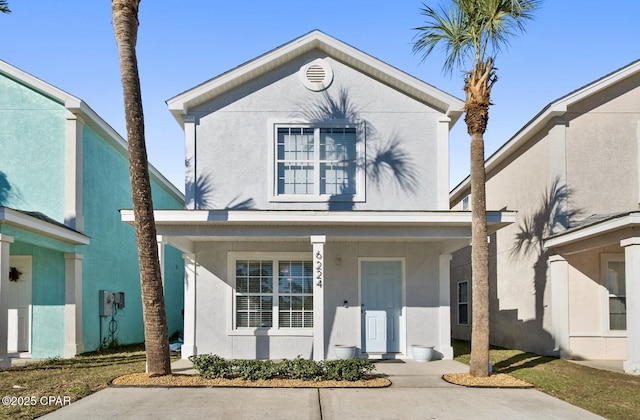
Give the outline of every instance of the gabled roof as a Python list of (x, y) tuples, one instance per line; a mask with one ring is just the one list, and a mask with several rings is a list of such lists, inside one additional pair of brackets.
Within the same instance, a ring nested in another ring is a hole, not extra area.
[[(511, 138), (485, 161), (485, 168), (487, 173), (497, 167), (537, 133), (541, 129), (545, 128), (552, 120), (565, 114), (569, 107), (589, 97), (597, 94), (630, 77), (640, 73), (640, 59), (624, 67), (613, 72), (564, 96), (549, 104), (544, 108)], [(451, 191), (450, 198), (451, 203), (459, 201), (467, 194), (470, 187), (470, 178), (468, 177)]]
[[(82, 100), (17, 68), (12, 66), (4, 61), (0, 60), (0, 73), (61, 104), (70, 112), (78, 116), (90, 127), (103, 138), (116, 150), (122, 155), (128, 157), (127, 145), (125, 140), (106, 122)], [(154, 167), (149, 165), (150, 176), (170, 194), (174, 195), (179, 200), (184, 200), (184, 195), (172, 184)]]
[(280, 66), (310, 51), (317, 49), (337, 60), (436, 109), (450, 117), (453, 124), (459, 118), (463, 111), (464, 102), (416, 78), (317, 30), (315, 30), (197, 86), (166, 101), (168, 108), (182, 126), (183, 118), (191, 109), (251, 80), (255, 79)]

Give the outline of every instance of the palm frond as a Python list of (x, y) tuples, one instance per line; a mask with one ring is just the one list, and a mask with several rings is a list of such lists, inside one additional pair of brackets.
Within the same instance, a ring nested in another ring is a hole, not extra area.
[(438, 10), (424, 4), (420, 13), (426, 17), (425, 25), (414, 29), (419, 32), (415, 37), (413, 49), (414, 53), (422, 53), (422, 60), (432, 53), (436, 46), (440, 45), (446, 54), (445, 62), (443, 68), (446, 73), (451, 73), (454, 68), (464, 68), (468, 71), (482, 63), (486, 62), (488, 58), (493, 57), (503, 48), (508, 46), (510, 38), (525, 31), (524, 22), (533, 18), (533, 12), (541, 5), (542, 0), (450, 0), (448, 9), (441, 5)]
[(10, 13), (11, 11), (8, 6), (8, 1), (6, 0), (0, 0), (0, 12), (3, 13)]
[(447, 9), (441, 7), (439, 11), (423, 4), (422, 14), (426, 17), (426, 25), (414, 29), (420, 32), (415, 36), (413, 52), (417, 54), (421, 52), (423, 61), (431, 54), (436, 46), (440, 45), (447, 56), (443, 68), (449, 74), (453, 69), (462, 65), (469, 52), (470, 44), (461, 12), (454, 7)]

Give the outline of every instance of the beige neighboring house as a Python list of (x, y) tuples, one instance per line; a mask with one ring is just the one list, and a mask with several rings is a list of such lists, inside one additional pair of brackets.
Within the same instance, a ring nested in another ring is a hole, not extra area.
[[(636, 61), (549, 104), (513, 137), (486, 161), (487, 179), (487, 208), (518, 210), (517, 222), (491, 235), (491, 344), (573, 359), (602, 360), (621, 360), (626, 372), (640, 375), (640, 61)], [(454, 253), (451, 273), (453, 338), (467, 339), (470, 334), (470, 286), (469, 249)], [(469, 202), (470, 185), (468, 177), (450, 193), (450, 202), (452, 210), (464, 210)]]

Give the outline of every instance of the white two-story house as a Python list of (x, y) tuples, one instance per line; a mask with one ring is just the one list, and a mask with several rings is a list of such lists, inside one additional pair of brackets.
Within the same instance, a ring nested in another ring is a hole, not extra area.
[[(169, 109), (184, 129), (186, 150), (186, 210), (156, 210), (157, 229), (165, 242), (185, 252), (186, 271), (183, 357), (211, 352), (227, 358), (335, 358), (334, 345), (356, 346), (360, 357), (412, 358), (411, 344), (433, 345), (438, 358), (451, 358), (449, 291), (451, 253), (470, 243), (470, 213), (449, 210), (449, 130), (461, 115), (464, 102), (321, 32), (314, 31), (168, 100)], [(495, 212), (487, 214), (493, 230), (513, 220), (515, 214)], [(123, 220), (132, 222), (133, 214), (125, 210)]]

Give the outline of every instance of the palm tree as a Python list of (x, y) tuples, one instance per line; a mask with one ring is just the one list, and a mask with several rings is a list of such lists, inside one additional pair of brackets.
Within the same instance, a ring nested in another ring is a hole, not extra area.
[(418, 27), (413, 49), (415, 53), (422, 53), (424, 61), (437, 45), (442, 46), (446, 54), (443, 70), (450, 75), (455, 68), (463, 69), (466, 98), (464, 107), (467, 130), (471, 137), (470, 169), (472, 219), (472, 328), (470, 372), (472, 376), (489, 376), (489, 289), (485, 183), (486, 177), (484, 165), (484, 134), (488, 123), (491, 90), (497, 79), (495, 58), (500, 49), (508, 45), (509, 38), (517, 32), (524, 32), (524, 22), (530, 19), (542, 0), (450, 0), (447, 8), (442, 5), (438, 11), (424, 4), (421, 12), (426, 18), (425, 26)]
[(0, 12), (3, 13), (10, 13), (11, 11), (8, 6), (8, 1), (6, 0), (0, 0)]
[(168, 332), (157, 244), (156, 232), (144, 132), (144, 123), (140, 83), (137, 64), (136, 47), (138, 24), (138, 11), (140, 0), (112, 0), (112, 18), (115, 36), (118, 47), (122, 82), (124, 95), (126, 125), (127, 129), (130, 176), (138, 252), (143, 311), (148, 376), (169, 375), (171, 371)]

